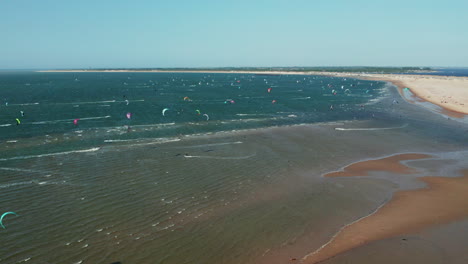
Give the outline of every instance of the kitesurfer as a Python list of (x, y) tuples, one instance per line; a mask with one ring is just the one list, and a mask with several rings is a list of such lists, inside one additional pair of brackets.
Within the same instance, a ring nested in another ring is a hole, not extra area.
[(2, 215), (0, 218), (0, 226), (5, 229), (7, 228), (3, 225), (3, 221), (2, 223), (4, 217), (7, 215), (12, 214), (17, 216), (18, 215), (14, 212), (7, 212), (3, 214)]

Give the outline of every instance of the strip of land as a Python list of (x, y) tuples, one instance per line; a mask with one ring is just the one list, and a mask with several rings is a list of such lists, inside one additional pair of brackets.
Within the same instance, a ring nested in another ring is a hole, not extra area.
[(414, 172), (415, 170), (402, 164), (401, 165), (401, 161), (423, 159), (432, 157), (430, 155), (414, 153), (409, 153), (405, 154), (400, 154), (380, 159), (373, 160), (369, 160), (364, 162), (360, 162), (352, 164), (346, 167), (341, 171), (329, 173), (323, 176), (328, 177), (339, 177), (362, 176), (368, 176), (369, 171), (385, 171), (394, 173), (405, 174), (409, 174)]
[(138, 72), (163, 72), (186, 73), (225, 73), (275, 75), (319, 75), (348, 78), (352, 78), (392, 82), (394, 84), (399, 87), (401, 92), (403, 88), (409, 88), (412, 93), (423, 100), (439, 106), (448, 111), (443, 113), (456, 117), (463, 117), (468, 114), (468, 77), (438, 76), (434, 75), (398, 74), (385, 74), (367, 73), (345, 72), (304, 71), (272, 71), (258, 70), (260, 71), (250, 70), (246, 71), (240, 70), (183, 70), (138, 70), (118, 69), (114, 70), (110, 69), (102, 70), (52, 70), (43, 72)]
[[(395, 194), (391, 201), (384, 205), (372, 214), (346, 226), (326, 244), (314, 252), (303, 258), (303, 263), (311, 264), (320, 262), (352, 249), (374, 241), (420, 231), (431, 226), (447, 223), (468, 217), (468, 170), (463, 170), (463, 177), (454, 178), (440, 177), (424, 177), (420, 179), (427, 184), (429, 188), (406, 191), (400, 191)], [(387, 158), (374, 161), (363, 161), (362, 164), (357, 163), (345, 168), (342, 176), (366, 175), (369, 170), (375, 170), (375, 162), (393, 164), (398, 160), (406, 160), (416, 158), (423, 158), (423, 156), (405, 157), (397, 155), (392, 158)], [(405, 169), (401, 167), (397, 170), (407, 172), (409, 168)], [(324, 176), (337, 177), (336, 173)], [(348, 171), (350, 167), (355, 169)], [(381, 170), (387, 170), (383, 166)]]
[(462, 77), (441, 76), (429, 75), (409, 75), (387, 74), (350, 74), (345, 76), (364, 79), (386, 81), (391, 82), (397, 86), (401, 90), (404, 88), (409, 88), (412, 93), (423, 100), (439, 106), (450, 111), (464, 115), (468, 115), (468, 77)]

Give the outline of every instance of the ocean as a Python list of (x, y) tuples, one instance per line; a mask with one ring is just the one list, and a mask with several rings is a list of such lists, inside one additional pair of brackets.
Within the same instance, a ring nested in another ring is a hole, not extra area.
[[(383, 87), (383, 83), (322, 77), (245, 75), (221, 74), (117, 73), (4, 73), (0, 75), (0, 85), (1, 95), (0, 140), (18, 140), (15, 145), (28, 144), (28, 148), (2, 149), (0, 158), (8, 158), (26, 155), (91, 148), (101, 144), (158, 138), (169, 139), (182, 135), (317, 122), (366, 118), (370, 116), (372, 106), (361, 108), (356, 106), (371, 103), (379, 99)], [(21, 125), (16, 126), (16, 118), (20, 119)], [(164, 108), (170, 109), (162, 115)], [(78, 118), (77, 125), (72, 122)], [(129, 119), (127, 113), (132, 114)]]
[(321, 245), (342, 226), (370, 212), (390, 198), (395, 184), (378, 179), (366, 179), (355, 182), (321, 178), (321, 174), (339, 169), (352, 161), (410, 151), (433, 153), (455, 160), (466, 158), (466, 125), (404, 101), (393, 86), (383, 82), (319, 76), (194, 73), (139, 73), (133, 72), (98, 73), (1, 72), (0, 79), (0, 212), (14, 211), (19, 216), (7, 215), (2, 222), (6, 228), (0, 231), (0, 263), (283, 263), (312, 251)]

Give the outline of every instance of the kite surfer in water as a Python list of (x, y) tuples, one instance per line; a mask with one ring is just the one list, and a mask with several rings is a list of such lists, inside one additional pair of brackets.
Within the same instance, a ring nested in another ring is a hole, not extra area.
[(0, 226), (5, 229), (7, 228), (3, 225), (3, 221), (2, 223), (4, 217), (7, 215), (12, 214), (17, 216), (18, 215), (14, 212), (7, 212), (3, 214), (2, 215), (0, 218)]

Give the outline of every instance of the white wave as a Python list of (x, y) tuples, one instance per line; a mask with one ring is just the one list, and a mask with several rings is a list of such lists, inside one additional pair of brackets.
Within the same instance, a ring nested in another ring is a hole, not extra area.
[(182, 148), (191, 148), (206, 147), (217, 146), (228, 145), (237, 144), (241, 144), (244, 142), (240, 141), (237, 141), (233, 142), (226, 142), (218, 143), (204, 144), (188, 146), (174, 147), (179, 149)]
[(300, 97), (296, 98), (292, 98), (291, 100), (304, 100), (311, 99), (311, 97)]
[(129, 142), (135, 142), (135, 144), (122, 145), (125, 146), (130, 146), (128, 147), (136, 146), (149, 145), (156, 144), (160, 144), (179, 141), (182, 139), (176, 138), (139, 138), (137, 139), (129, 139), (125, 140), (113, 139), (107, 139), (103, 141), (106, 143), (110, 143)]
[[(160, 124), (154, 124), (136, 125), (132, 125), (130, 126), (132, 129), (143, 128), (146, 130), (164, 128), (176, 125), (175, 123), (162, 123)], [(106, 130), (107, 133), (116, 132), (122, 133), (120, 132), (125, 131), (128, 129), (128, 126), (117, 126), (115, 127), (101, 127), (98, 129), (102, 130)], [(176, 126), (180, 126), (182, 125), (178, 125)]]
[(15, 186), (22, 185), (32, 184), (34, 182), (32, 181), (25, 181), (23, 182), (19, 182), (4, 184), (0, 184), (0, 188), (6, 188)]
[(86, 104), (93, 104), (110, 103), (114, 103), (118, 101), (114, 100), (107, 100), (105, 101), (94, 101), (82, 102), (78, 102), (62, 103), (56, 103), (59, 104), (71, 104), (75, 105)]
[(91, 120), (102, 119), (106, 119), (112, 117), (109, 115), (107, 116), (94, 117), (80, 118), (80, 120)]
[(19, 141), (17, 140), (11, 140), (7, 141), (7, 143), (15, 143)]
[(66, 182), (67, 181), (57, 182), (52, 182), (44, 181), (40, 182), (35, 180), (31, 181), (28, 181), (16, 182), (4, 184), (0, 184), (0, 188), (6, 188), (23, 185), (28, 185), (32, 184), (43, 185), (49, 184), (50, 185), (71, 185)]
[(335, 130), (342, 131), (372, 131), (383, 130), (400, 129), (406, 127), (407, 127), (408, 124), (404, 124), (404, 125), (397, 127), (392, 127), (374, 128), (335, 128)]
[[(63, 119), (59, 120), (55, 120), (43, 121), (33, 122), (30, 124), (52, 124), (62, 122), (68, 122), (76, 120), (74, 119)], [(107, 116), (92, 117), (78, 118), (81, 120), (93, 120), (102, 119), (106, 119), (112, 117), (109, 115)]]
[(387, 200), (380, 205), (372, 212), (369, 214), (355, 220), (347, 224), (340, 228), (338, 232), (333, 235), (330, 240), (317, 249), (313, 252), (308, 254), (302, 258), (302, 261), (306, 260), (307, 258), (316, 254), (333, 242), (340, 233), (348, 227), (360, 221), (373, 215), (378, 212), (381, 208), (387, 204)]
[(34, 102), (36, 103), (29, 103), (15, 104), (9, 104), (9, 106), (24, 106), (35, 105), (39, 105), (39, 102)]
[(7, 127), (13, 125), (11, 124), (1, 124), (0, 127)]
[(133, 128), (142, 127), (158, 127), (171, 126), (176, 124), (174, 123), (161, 123), (159, 124), (154, 124), (140, 125), (136, 125), (132, 126)]
[(13, 171), (22, 172), (39, 173), (44, 173), (44, 174), (47, 172), (36, 170), (26, 169), (18, 168), (4, 167), (0, 167), (0, 170)]
[(33, 122), (30, 124), (43, 124), (52, 123), (54, 122), (44, 121), (40, 121), (38, 122)]
[(188, 158), (197, 158), (212, 159), (229, 160), (234, 160), (247, 159), (252, 157), (256, 155), (257, 154), (254, 154), (246, 156), (228, 157), (210, 156), (196, 156), (186, 155), (183, 157)]
[(54, 153), (50, 153), (37, 155), (17, 156), (17, 157), (6, 158), (0, 159), (0, 161), (17, 160), (23, 159), (38, 158), (51, 156), (68, 155), (68, 154), (81, 153), (94, 152), (99, 150), (100, 149), (99, 147), (95, 147), (95, 148), (79, 150), (63, 152)]
[(235, 114), (238, 116), (271, 116), (271, 114)]
[(151, 145), (158, 144), (162, 144), (167, 143), (180, 141), (180, 139), (163, 139), (161, 140), (160, 140), (149, 142), (133, 144), (129, 145), (130, 147), (139, 146)]
[(109, 143), (120, 142), (131, 142), (138, 141), (141, 139), (137, 139), (121, 140), (115, 140), (108, 139), (104, 140), (105, 143)]
[(257, 118), (239, 119), (230, 119), (232, 120), (221, 121), (220, 123), (224, 124), (228, 124), (234, 122), (260, 122), (265, 121), (278, 119), (274, 117), (272, 118)]

